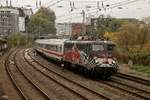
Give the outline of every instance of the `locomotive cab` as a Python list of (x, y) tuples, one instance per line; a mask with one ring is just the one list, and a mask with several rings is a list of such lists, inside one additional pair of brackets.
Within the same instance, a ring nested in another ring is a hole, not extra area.
[(82, 71), (87, 74), (90, 74), (90, 76), (94, 76), (98, 77), (107, 78), (111, 76), (112, 74), (116, 73), (118, 68), (116, 59), (114, 58), (113, 51), (115, 47), (115, 44), (111, 42), (107, 41), (65, 41), (64, 46), (64, 61), (68, 62), (77, 66), (81, 66), (79, 67), (75, 67), (79, 69), (78, 70)]
[(118, 68), (118, 66), (116, 58), (114, 56), (114, 52), (115, 44), (114, 44), (110, 42), (107, 42), (103, 44), (103, 50), (94, 51), (95, 53), (93, 55), (95, 60), (96, 66), (94, 70), (95, 70), (94, 73), (97, 73), (98, 77), (100, 74), (102, 78), (108, 78), (113, 74), (117, 72)]

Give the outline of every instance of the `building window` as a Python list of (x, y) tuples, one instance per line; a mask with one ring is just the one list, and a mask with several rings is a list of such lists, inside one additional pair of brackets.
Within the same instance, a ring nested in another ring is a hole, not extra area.
[(6, 11), (6, 13), (10, 13), (10, 11)]

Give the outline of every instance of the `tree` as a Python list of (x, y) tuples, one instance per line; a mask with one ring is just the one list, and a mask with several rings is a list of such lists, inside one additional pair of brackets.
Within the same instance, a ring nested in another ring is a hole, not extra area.
[(128, 23), (130, 22), (126, 23), (123, 25), (122, 26), (120, 29), (119, 33), (120, 33), (118, 37), (118, 40), (120, 41), (118, 41), (121, 46), (126, 50), (128, 51), (131, 46), (136, 44), (137, 43), (136, 39), (137, 41), (137, 37), (138, 35), (140, 30), (139, 30), (138, 26), (132, 23)]
[(136, 20), (137, 19), (118, 19), (107, 17), (109, 18), (104, 18), (102, 15), (99, 19), (98, 27), (99, 29), (99, 35), (101, 35), (110, 40), (115, 42), (117, 46), (117, 49), (116, 56), (117, 54), (119, 58), (123, 58), (120, 60), (124, 61), (128, 61), (128, 59), (134, 60), (132, 61), (135, 63), (147, 64), (146, 63), (146, 61), (149, 61), (150, 53), (150, 18), (147, 18), (143, 19), (144, 22)]
[(118, 32), (120, 28), (123, 24), (125, 21), (124, 21), (120, 19), (111, 18), (111, 21), (109, 22), (108, 29), (107, 31), (110, 32)]
[(89, 36), (97, 36), (97, 32), (95, 28), (93, 27), (95, 26), (88, 25), (90, 26), (86, 26), (86, 35)]
[[(147, 38), (148, 37), (150, 37), (150, 21), (150, 17), (146, 17), (142, 19), (142, 20), (145, 24), (148, 34)], [(149, 44), (150, 42), (150, 38), (149, 39)]]
[(107, 27), (109, 22), (109, 18), (105, 18), (104, 15), (101, 15), (100, 17), (99, 15), (97, 28), (98, 34), (99, 36), (103, 36), (106, 31), (107, 31)]
[(118, 32), (120, 28), (125, 21), (123, 20), (118, 19), (114, 18), (109, 17), (111, 16), (107, 16), (105, 17), (104, 15), (100, 15), (102, 16), (99, 16), (98, 20), (97, 31), (98, 35), (103, 37), (105, 33), (110, 32)]
[(118, 48), (117, 47), (118, 54), (122, 56), (124, 60), (124, 58), (124, 57), (128, 57), (126, 58), (125, 59), (126, 61), (127, 59), (127, 58), (133, 60), (134, 63), (140, 63), (141, 61), (145, 62), (144, 61), (143, 59), (147, 59), (147, 58), (150, 53), (150, 48), (148, 46), (150, 37), (148, 36), (150, 36), (149, 27), (147, 25), (140, 23), (135, 23), (127, 21), (120, 27), (120, 28), (118, 32), (109, 32), (105, 33), (105, 37), (109, 38), (117, 44)]
[(149, 34), (148, 27), (144, 25), (136, 24), (129, 22), (127, 22), (127, 23), (123, 25), (120, 29), (120, 34), (118, 36), (118, 44), (120, 44), (120, 46), (121, 46), (126, 50), (130, 52), (130, 49), (135, 48), (136, 48), (137, 52), (140, 52), (143, 48), (144, 44), (148, 43), (149, 38), (148, 36)]
[(47, 8), (42, 7), (32, 16), (31, 17), (29, 24), (28, 22), (28, 26), (27, 28), (29, 33), (30, 33), (34, 34), (38, 36), (38, 35), (47, 34), (54, 34), (56, 33), (55, 24), (55, 18), (56, 20), (55, 14), (52, 10)]

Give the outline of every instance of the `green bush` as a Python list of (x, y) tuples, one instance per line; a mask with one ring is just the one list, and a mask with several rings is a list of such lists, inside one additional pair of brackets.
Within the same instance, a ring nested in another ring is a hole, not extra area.
[(30, 38), (26, 35), (22, 33), (12, 33), (8, 38), (8, 45), (11, 47), (26, 46), (33, 44), (32, 43), (32, 38)]
[(142, 74), (143, 76), (143, 74), (147, 76), (150, 76), (150, 66), (140, 65), (135, 65), (131, 68), (137, 72), (139, 73), (137, 74)]
[(150, 53), (148, 52), (137, 53), (131, 54), (128, 56), (126, 52), (123, 53), (117, 52), (115, 55), (119, 62), (124, 63), (128, 63), (129, 59), (133, 61), (134, 64), (139, 64), (146, 65), (150, 65)]

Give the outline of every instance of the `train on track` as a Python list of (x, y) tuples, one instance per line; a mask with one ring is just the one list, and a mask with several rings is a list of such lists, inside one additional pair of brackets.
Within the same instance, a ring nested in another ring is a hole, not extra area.
[(35, 41), (35, 48), (37, 52), (49, 58), (59, 62), (66, 67), (70, 67), (70, 68), (78, 71), (84, 74), (89, 76), (96, 77), (104, 79), (107, 79), (111, 77), (111, 75), (115, 74), (117, 72), (118, 68), (117, 60), (115, 58), (113, 54), (113, 52), (115, 45), (114, 43), (110, 41), (96, 40), (78, 40), (60, 39), (39, 39)]

